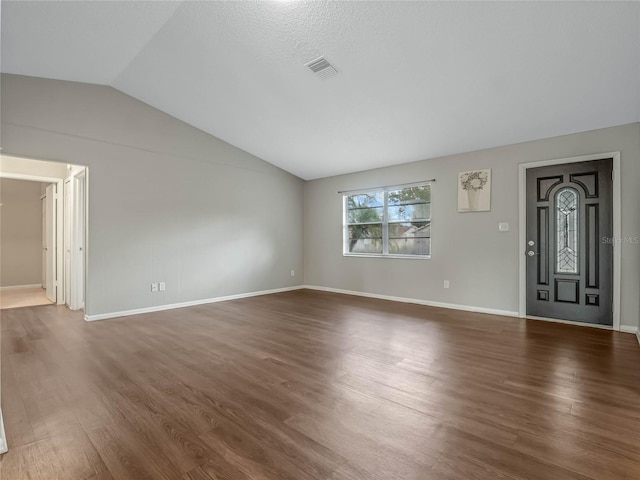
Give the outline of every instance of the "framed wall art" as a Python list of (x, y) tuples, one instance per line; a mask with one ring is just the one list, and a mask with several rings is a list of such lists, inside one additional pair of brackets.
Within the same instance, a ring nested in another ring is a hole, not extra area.
[(483, 169), (461, 172), (458, 175), (458, 212), (477, 212), (490, 211), (491, 191), (491, 169)]

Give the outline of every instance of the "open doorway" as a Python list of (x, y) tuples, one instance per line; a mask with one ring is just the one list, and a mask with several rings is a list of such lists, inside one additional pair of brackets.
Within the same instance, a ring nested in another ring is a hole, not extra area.
[(55, 184), (10, 178), (0, 178), (0, 307), (4, 309), (17, 307), (55, 303), (56, 298), (54, 286), (55, 276), (55, 256), (53, 252), (55, 245), (54, 212), (52, 208), (52, 200)]
[(66, 305), (73, 310), (84, 309), (85, 299), (87, 172), (86, 167), (4, 156), (0, 157), (0, 263), (0, 309), (51, 304)]

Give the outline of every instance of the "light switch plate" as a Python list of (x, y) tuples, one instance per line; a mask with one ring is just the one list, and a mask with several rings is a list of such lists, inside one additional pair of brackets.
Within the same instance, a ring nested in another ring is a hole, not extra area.
[(502, 232), (508, 232), (510, 227), (508, 222), (499, 222), (498, 227), (499, 231)]

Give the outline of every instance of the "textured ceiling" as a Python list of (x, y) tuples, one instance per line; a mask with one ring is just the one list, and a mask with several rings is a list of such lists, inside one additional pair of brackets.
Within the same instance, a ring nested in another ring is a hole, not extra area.
[[(303, 178), (309, 179), (639, 121), (640, 117), (640, 2), (314, 2), (292, 1), (256, 2), (2, 2), (2, 72), (110, 85)], [(303, 64), (323, 54), (341, 73), (324, 81), (312, 75)]]

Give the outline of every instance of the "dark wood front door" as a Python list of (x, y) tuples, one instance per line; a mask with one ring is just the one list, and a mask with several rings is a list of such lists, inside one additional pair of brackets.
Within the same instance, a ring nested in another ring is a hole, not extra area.
[(613, 159), (600, 160), (527, 169), (527, 236), (524, 251), (527, 256), (527, 315), (608, 325), (613, 324), (613, 274), (612, 175)]

